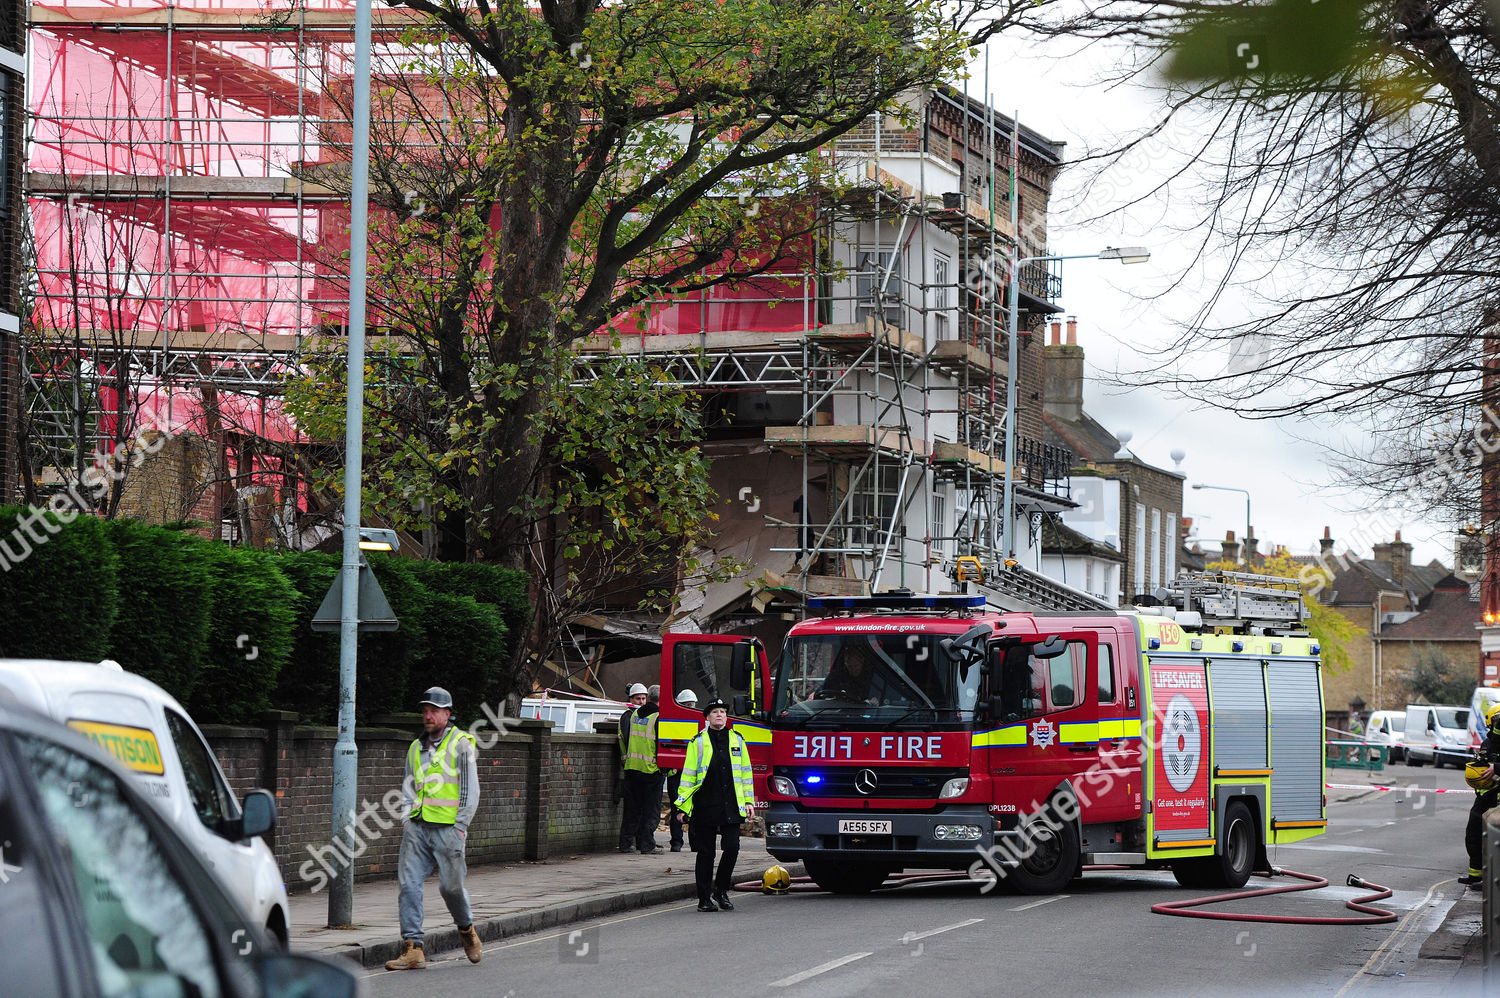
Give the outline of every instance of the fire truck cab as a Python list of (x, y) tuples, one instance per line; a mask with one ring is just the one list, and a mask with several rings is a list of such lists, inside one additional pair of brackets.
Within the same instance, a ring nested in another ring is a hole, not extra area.
[(1238, 886), (1265, 861), (1265, 845), (1316, 835), (1324, 829), (1322, 703), (1317, 644), (1301, 632), (1301, 601), (1295, 582), (1250, 575), (1181, 580), (1183, 606), (1073, 612), (994, 612), (981, 596), (921, 596), (904, 593), (812, 600), (809, 605), (830, 615), (795, 624), (770, 679), (768, 707), (758, 715), (771, 735), (767, 849), (782, 861), (802, 861), (812, 879), (831, 892), (866, 893), (903, 868), (950, 869), (1029, 893), (1057, 892), (1091, 863), (1170, 868), (1183, 884)]

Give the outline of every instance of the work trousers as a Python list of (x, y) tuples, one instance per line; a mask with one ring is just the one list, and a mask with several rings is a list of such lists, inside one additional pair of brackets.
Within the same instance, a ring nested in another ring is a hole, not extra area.
[[(727, 893), (733, 886), (733, 874), (739, 851), (741, 827), (737, 822), (715, 824), (690, 820), (689, 828), (694, 850), (697, 854), (695, 870), (697, 890), (700, 902), (707, 901), (713, 893)], [(714, 874), (714, 857), (716, 835), (721, 842), (722, 852), (716, 878)]]
[(469, 897), (464, 885), (466, 873), (465, 843), (454, 825), (432, 824), (413, 819), (404, 824), (398, 859), (399, 917), (402, 938), (412, 940), (419, 945), (423, 942), (423, 897), (425, 880), (436, 868), (439, 878), (439, 891), (458, 927), (466, 927), (472, 924)]
[(1478, 794), (1471, 808), (1465, 835), (1465, 842), (1469, 859), (1469, 873), (1476, 876), (1483, 872), (1483, 814), (1500, 803), (1500, 793), (1490, 791)]
[(624, 780), (624, 809), (618, 845), (623, 852), (633, 846), (643, 852), (655, 849), (654, 833), (660, 821), (660, 811), (662, 792), (662, 774), (626, 770)]
[(680, 786), (682, 775), (681, 770), (674, 770), (669, 772), (666, 783), (666, 793), (669, 809), (668, 825), (671, 845), (675, 848), (680, 848), (684, 842), (684, 825), (687, 824), (688, 841), (691, 846), (693, 836), (691, 823), (684, 823), (679, 817), (679, 812), (675, 805)]

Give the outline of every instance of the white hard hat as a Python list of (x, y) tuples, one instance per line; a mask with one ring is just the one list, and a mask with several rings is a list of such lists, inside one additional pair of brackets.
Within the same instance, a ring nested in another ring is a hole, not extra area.
[(640, 683), (634, 683), (629, 688), (627, 696), (648, 695), (648, 690), (646, 686)]
[(675, 698), (675, 702), (682, 705), (695, 705), (697, 701), (697, 697), (693, 690), (685, 688), (676, 694)]

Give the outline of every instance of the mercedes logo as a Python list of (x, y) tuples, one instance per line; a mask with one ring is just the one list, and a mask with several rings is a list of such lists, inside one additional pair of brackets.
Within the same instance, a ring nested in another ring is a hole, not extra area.
[(854, 781), (854, 788), (863, 795), (870, 795), (876, 790), (878, 783), (877, 774), (871, 769), (866, 768), (859, 771), (856, 775)]

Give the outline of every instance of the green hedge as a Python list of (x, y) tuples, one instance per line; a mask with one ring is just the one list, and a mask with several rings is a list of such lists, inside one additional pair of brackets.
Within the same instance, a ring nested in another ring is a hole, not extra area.
[(105, 532), (118, 554), (120, 566), (119, 612), (110, 636), (111, 656), (128, 670), (146, 676), (186, 702), (193, 693), (207, 656), (211, 602), (203, 597), (209, 558), (200, 539), (135, 521), (119, 520), (105, 522)]
[(33, 657), (95, 661), (110, 657), (110, 636), (118, 610), (118, 559), (99, 519), (74, 513), (62, 516), (25, 507), (0, 507), (0, 618), (0, 657)]
[(206, 581), (210, 614), (207, 648), (200, 679), (187, 699), (187, 707), (199, 722), (250, 723), (271, 706), (271, 695), (276, 688), (279, 672), (289, 658), (293, 644), (293, 628), (303, 599), (277, 569), (273, 557), (261, 551), (209, 541), (196, 542), (206, 556)]
[[(339, 641), (337, 632), (313, 632), (309, 623), (339, 570), (340, 556), (313, 552), (273, 555), (130, 521), (104, 522), (84, 515), (69, 520), (16, 507), (0, 507), (0, 656), (119, 660), (128, 670), (150, 677), (183, 702), (201, 723), (253, 723), (269, 705), (294, 710), (307, 722), (334, 723), (337, 712)], [(355, 712), (361, 724), (380, 714), (413, 711), (422, 690), (438, 684), (452, 691), (461, 721), (480, 717), (481, 704), (509, 691), (505, 670), (513, 635), (524, 635), (530, 615), (524, 575), (484, 565), (437, 563), (373, 555), (370, 565), (400, 622), (399, 630), (360, 635)]]

